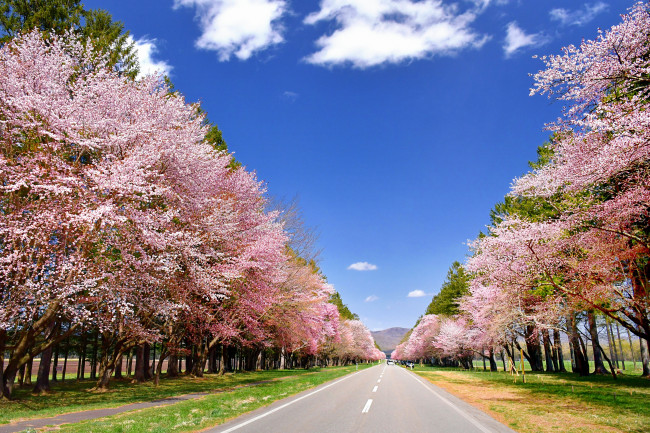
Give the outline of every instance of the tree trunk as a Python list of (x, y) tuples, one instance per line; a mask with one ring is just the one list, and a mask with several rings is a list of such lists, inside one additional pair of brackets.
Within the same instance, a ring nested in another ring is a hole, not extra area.
[(630, 332), (628, 329), (626, 329), (630, 346), (630, 348), (633, 364), (633, 368), (635, 371), (636, 367), (636, 357), (634, 349), (634, 347)]
[(530, 364), (532, 371), (543, 371), (542, 352), (539, 337), (536, 333), (534, 326), (530, 325), (526, 327), (525, 339), (527, 348), (528, 356), (528, 360)]
[(216, 372), (215, 366), (216, 362), (215, 359), (216, 351), (216, 347), (211, 347), (208, 352), (208, 356), (207, 371), (208, 374), (212, 374)]
[[(99, 377), (96, 383), (95, 390), (104, 390), (108, 389), (111, 376), (119, 364), (121, 369), (123, 354), (128, 348), (127, 344), (128, 340), (124, 337), (120, 338), (119, 334), (112, 334), (108, 332), (101, 334), (101, 341), (102, 345), (101, 350), (101, 358), (99, 361)], [(111, 346), (113, 347), (111, 351)]]
[(599, 345), (598, 347), (602, 355), (610, 366), (610, 370), (612, 375), (615, 380), (617, 379), (616, 370), (615, 366), (605, 353), (604, 349)]
[(587, 364), (589, 363), (588, 352), (585, 342), (580, 334), (578, 334), (579, 343), (585, 358)]
[[(535, 364), (533, 360), (527, 352), (526, 350), (523, 350), (518, 341), (515, 338), (514, 343), (515, 347), (519, 350), (520, 353), (523, 353), (524, 357), (529, 363), (531, 365)], [(515, 353), (514, 349), (513, 348), (513, 353)]]
[(556, 356), (558, 366), (557, 370), (561, 372), (566, 372), (566, 369), (564, 363), (563, 351), (562, 347), (560, 331), (554, 328), (553, 335), (554, 345)]
[(204, 371), (208, 356), (208, 350), (207, 343), (203, 342), (198, 346), (194, 352), (191, 374), (197, 377), (203, 377)]
[(66, 341), (65, 346), (64, 359), (63, 366), (61, 374), (61, 381), (65, 383), (65, 378), (66, 374), (69, 351), (70, 342), (68, 337)]
[(127, 360), (127, 377), (130, 377), (133, 371), (133, 363), (134, 353), (136, 349), (137, 348), (131, 348), (128, 353)]
[(112, 371), (108, 366), (101, 366), (99, 370), (99, 377), (96, 382), (94, 389), (97, 390), (107, 390), (109, 387), (110, 379)]
[(581, 341), (578, 331), (574, 312), (569, 312), (567, 315), (567, 327), (568, 325), (570, 343), (572, 348), (572, 353), (575, 363), (576, 371), (581, 376), (587, 376), (589, 373), (589, 365), (587, 359), (586, 353), (581, 346)]
[(170, 354), (168, 360), (167, 377), (177, 377), (179, 373), (178, 372), (178, 358), (175, 354)]
[(153, 353), (151, 363), (150, 370), (152, 377), (155, 375), (156, 367), (155, 369), (156, 363), (156, 344), (155, 341), (152, 345)]
[[(511, 349), (511, 346), (508, 344), (504, 344), (503, 346), (505, 350), (506, 353), (513, 364), (514, 364), (514, 348)], [(509, 370), (504, 367), (504, 371), (508, 371)], [(504, 361), (504, 366), (505, 364), (505, 359)]]
[(285, 359), (285, 349), (286, 348), (282, 347), (280, 355), (280, 365), (281, 366), (278, 368), (282, 370), (286, 368)]
[(11, 399), (13, 391), (17, 369), (9, 370), (6, 367), (3, 377), (3, 397), (6, 399)]
[(57, 373), (59, 358), (59, 345), (57, 344), (54, 348), (54, 358), (52, 368), (52, 376), (51, 378), (52, 382), (57, 382)]
[(256, 369), (262, 370), (266, 370), (266, 352), (265, 350), (261, 350), (259, 356), (258, 361), (256, 367)]
[[(52, 301), (45, 310), (40, 318), (36, 317), (30, 325), (14, 332), (13, 338), (16, 342), (13, 346), (2, 376), (4, 381), (3, 390), (6, 394), (5, 397), (10, 399), (15, 378), (19, 368), (24, 364), (29, 362), (35, 356), (41, 353), (67, 336), (67, 333), (57, 338), (50, 338), (38, 343), (36, 341), (36, 336), (46, 332), (51, 326), (54, 321), (59, 310), (60, 301)], [(31, 384), (31, 376), (27, 382)]]
[(242, 353), (244, 357), (244, 370), (247, 371), (254, 371), (255, 367), (255, 364), (259, 355), (259, 352), (252, 349), (247, 349), (249, 350), (242, 351)]
[(610, 358), (613, 365), (615, 365), (615, 368), (620, 368), (618, 358), (616, 351), (616, 346), (614, 336), (612, 331), (611, 333), (611, 326), (608, 318), (606, 316), (606, 321), (605, 326), (608, 339), (608, 347), (610, 354)]
[(589, 330), (592, 343), (592, 347), (594, 360), (594, 374), (609, 374), (603, 362), (603, 358), (601, 353), (596, 318), (595, 314), (593, 309), (587, 311), (588, 322), (589, 326)]
[(18, 375), (17, 382), (19, 387), (23, 387), (23, 382), (25, 375), (26, 364), (22, 364), (18, 370)]
[(32, 385), (32, 381), (33, 361), (33, 357), (30, 356), (25, 366), (25, 371), (23, 380), (22, 385), (26, 386), (30, 386)]
[(648, 343), (644, 338), (639, 338), (640, 348), (640, 355), (642, 367), (643, 368), (642, 377), (650, 377), (650, 363), (648, 347)]
[(42, 393), (46, 392), (50, 390), (50, 386), (49, 379), (51, 363), (53, 352), (52, 346), (49, 346), (43, 353), (42, 352), (37, 375), (37, 380), (32, 392), (35, 393)]
[(99, 332), (97, 329), (94, 334), (94, 338), (92, 350), (91, 366), (90, 377), (91, 380), (96, 380), (97, 378), (98, 355), (99, 337)]
[(624, 370), (626, 369), (625, 364), (625, 354), (623, 350), (621, 337), (620, 334), (620, 328), (618, 322), (615, 322), (617, 332), (619, 349), (621, 358), (622, 369)]
[(4, 357), (6, 342), (6, 330), (0, 328), (0, 400), (4, 399), (5, 393), (4, 368)]
[(546, 366), (546, 372), (554, 372), (555, 370), (553, 363), (553, 359), (551, 352), (551, 345), (550, 338), (547, 328), (542, 331), (542, 338), (544, 349), (545, 358)]
[(218, 374), (221, 375), (225, 374), (226, 370), (226, 346), (222, 344), (220, 350), (220, 357)]
[(494, 354), (494, 350), (495, 349), (491, 348), (489, 350), (489, 357), (490, 367), (490, 371), (498, 371), (498, 368)]
[(142, 372), (146, 381), (152, 378), (150, 366), (151, 347), (149, 343), (144, 343), (142, 348), (143, 358)]
[(77, 380), (83, 380), (85, 375), (85, 366), (87, 339), (87, 335), (84, 328), (81, 332), (81, 337), (79, 355), (79, 363), (78, 367)]
[(194, 350), (195, 350), (194, 346), (192, 346), (190, 352), (185, 357), (186, 362), (185, 371), (186, 374), (191, 374), (192, 370), (193, 370)]
[(571, 364), (571, 368), (574, 373), (578, 372), (578, 370), (575, 358), (574, 353), (573, 345), (571, 341), (569, 341), (569, 349)]
[(136, 358), (135, 364), (134, 381), (138, 383), (142, 383), (146, 380), (145, 371), (145, 359), (144, 354), (145, 350), (144, 349), (143, 344), (139, 344), (136, 348), (135, 358)]
[(110, 379), (113, 372), (116, 368), (119, 359), (120, 363), (121, 361), (124, 349), (123, 343), (120, 342), (116, 347), (114, 352), (110, 356), (108, 353), (103, 355), (99, 368), (99, 376), (94, 389), (97, 390), (107, 390), (109, 387)]
[(122, 366), (124, 357), (122, 353), (119, 357), (115, 366), (114, 374), (114, 378), (118, 380), (123, 378), (122, 370)]
[(225, 371), (227, 372), (231, 372), (235, 371), (236, 367), (236, 356), (237, 348), (233, 346), (227, 346), (226, 357), (226, 362)]
[(161, 371), (162, 373), (162, 367), (164, 359), (167, 357), (168, 353), (167, 349), (166, 351), (166, 347), (163, 343), (163, 345), (161, 345), (161, 351), (159, 359), (157, 364), (156, 365), (156, 369), (154, 375), (154, 384), (156, 387), (159, 386)]

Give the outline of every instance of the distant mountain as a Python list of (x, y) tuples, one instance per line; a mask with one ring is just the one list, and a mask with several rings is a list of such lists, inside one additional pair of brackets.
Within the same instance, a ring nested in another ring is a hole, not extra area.
[(408, 328), (393, 327), (395, 328), (391, 328), (379, 331), (370, 331), (377, 344), (382, 351), (392, 351), (400, 342), (403, 337), (409, 330)]

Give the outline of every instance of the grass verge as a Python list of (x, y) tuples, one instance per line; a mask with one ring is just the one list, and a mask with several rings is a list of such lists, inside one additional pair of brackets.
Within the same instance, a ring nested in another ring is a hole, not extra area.
[(650, 431), (650, 381), (639, 377), (621, 376), (616, 381), (610, 376), (598, 376), (580, 377), (571, 373), (560, 374), (546, 373), (526, 373), (526, 384), (522, 383), (521, 376), (515, 381), (515, 377), (503, 372), (465, 371), (454, 369), (430, 367), (416, 367), (415, 372), (435, 384), (488, 413), (493, 417), (521, 433), (565, 432), (570, 433), (617, 432), (643, 433)]
[(291, 378), (308, 378), (331, 372), (348, 371), (344, 368), (335, 367), (324, 369), (296, 370), (277, 370), (230, 373), (223, 375), (206, 375), (202, 378), (182, 377), (162, 380), (157, 388), (150, 381), (142, 384), (132, 384), (127, 380), (111, 382), (111, 390), (101, 393), (87, 392), (95, 383), (90, 381), (70, 382), (54, 385), (50, 393), (42, 395), (32, 395), (29, 389), (18, 389), (12, 401), (0, 400), (0, 424), (27, 419), (45, 418), (67, 413), (96, 409), (117, 407), (133, 403), (149, 401), (192, 393), (205, 392), (228, 391), (258, 382), (287, 380)]
[[(286, 377), (285, 379), (260, 384), (253, 387), (237, 388), (225, 392), (212, 394), (193, 400), (185, 401), (168, 406), (151, 408), (73, 424), (64, 425), (58, 430), (62, 433), (135, 433), (146, 432), (157, 433), (186, 432), (199, 430), (218, 425), (243, 414), (295, 394), (355, 371), (355, 366), (322, 369)], [(373, 366), (373, 364), (359, 365), (359, 370)]]

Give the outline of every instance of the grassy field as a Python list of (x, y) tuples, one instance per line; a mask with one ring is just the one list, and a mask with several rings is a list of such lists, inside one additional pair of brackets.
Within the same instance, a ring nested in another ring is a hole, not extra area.
[(622, 432), (644, 433), (650, 431), (650, 380), (628, 375), (620, 376), (616, 381), (610, 376), (591, 376), (582, 378), (574, 374), (526, 373), (526, 384), (522, 383), (522, 379), (503, 372), (486, 372), (482, 370), (466, 371), (458, 369), (415, 366), (415, 372), (441, 387), (488, 413), (501, 422), (522, 433), (566, 432), (571, 433)]
[[(621, 370), (622, 373), (628, 375), (636, 375), (640, 376), (642, 373), (642, 366), (641, 362), (633, 363), (630, 361), (625, 361), (625, 370)], [(474, 359), (473, 364), (474, 368), (479, 369), (483, 369), (483, 361)], [(564, 362), (565, 368), (568, 373), (572, 371), (571, 361), (565, 360)], [(530, 364), (525, 359), (524, 363), (524, 367), (526, 371), (530, 371)], [(500, 358), (497, 362), (498, 369), (503, 369), (503, 364)], [(590, 371), (594, 371), (594, 362), (589, 360)], [(520, 366), (520, 362), (517, 358), (516, 362), (516, 366), (519, 370)], [(489, 362), (486, 363), (486, 368), (489, 369)], [(609, 365), (605, 363), (606, 368), (609, 370)], [(543, 364), (546, 365), (545, 361)]]
[[(44, 418), (66, 413), (102, 408), (116, 407), (137, 402), (149, 401), (191, 393), (202, 392), (214, 393), (205, 397), (168, 406), (149, 409), (114, 417), (121, 419), (117, 424), (138, 426), (153, 423), (149, 418), (151, 413), (179, 414), (182, 424), (196, 426), (195, 414), (201, 413), (206, 419), (198, 424), (212, 423), (216, 424), (222, 421), (284, 397), (346, 374), (355, 370), (355, 365), (346, 367), (315, 368), (308, 370), (279, 370), (230, 373), (222, 376), (206, 375), (202, 378), (185, 377), (161, 380), (160, 386), (156, 387), (150, 382), (134, 385), (127, 381), (112, 382), (110, 391), (102, 393), (87, 392), (94, 383), (89, 381), (70, 382), (54, 387), (49, 395), (32, 395), (28, 389), (19, 389), (12, 401), (0, 401), (0, 424), (23, 419)], [(170, 430), (148, 430), (141, 426), (135, 429), (120, 427), (114, 430), (109, 427), (114, 422), (109, 419), (101, 422), (90, 422), (93, 426), (102, 424), (102, 429), (90, 429), (89, 425), (70, 429), (76, 431), (188, 431), (192, 429), (180, 426)], [(359, 370), (373, 365), (359, 365)]]

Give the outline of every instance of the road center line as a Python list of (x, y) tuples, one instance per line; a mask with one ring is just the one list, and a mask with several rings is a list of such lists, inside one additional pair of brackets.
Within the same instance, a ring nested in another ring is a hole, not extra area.
[(375, 386), (372, 391), (374, 393), (377, 391), (378, 387), (379, 386)]
[(373, 401), (372, 399), (369, 399), (364, 407), (362, 411), (362, 413), (368, 413)]
[(475, 419), (460, 408), (437, 392), (431, 387), (426, 384), (414, 373), (409, 372), (405, 370), (405, 373), (419, 383), (428, 390), (435, 395), (442, 401), (448, 405), (456, 411), (480, 430), (485, 433), (493, 433), (481, 424)]
[(377, 383), (380, 383), (381, 381), (381, 379), (378, 379)]
[(288, 406), (313, 395), (321, 391), (337, 384), (362, 372), (371, 370), (372, 369), (367, 369), (352, 374), (344, 377), (336, 381), (314, 391), (308, 394), (291, 401), (276, 408), (262, 414), (258, 416), (221, 432), (219, 433), (229, 433), (239, 429), (243, 427), (267, 416)]

